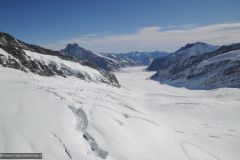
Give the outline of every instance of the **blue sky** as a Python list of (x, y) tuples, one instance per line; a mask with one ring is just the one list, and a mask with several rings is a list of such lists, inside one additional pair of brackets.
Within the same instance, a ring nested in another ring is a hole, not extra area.
[[(184, 30), (215, 25), (231, 24), (230, 28), (233, 28), (232, 24), (238, 24), (240, 21), (240, 0), (165, 0), (167, 1), (156, 0), (68, 0), (1, 0), (0, 9), (1, 22), (0, 25), (0, 30), (11, 34), (24, 41), (37, 44), (43, 45), (49, 48), (56, 49), (61, 49), (68, 41), (73, 42), (74, 40), (84, 47), (97, 52), (121, 52), (133, 50), (173, 50), (188, 41), (184, 41), (181, 43), (180, 39), (175, 46), (168, 44), (164, 46), (159, 44), (151, 45), (151, 41), (149, 41), (149, 46), (138, 47), (137, 43), (126, 45), (130, 40), (132, 35), (137, 35), (143, 30), (147, 31), (152, 30), (151, 34), (167, 31)], [(116, 38), (116, 36), (121, 36), (121, 41), (114, 39), (110, 41), (110, 45), (98, 42), (102, 38), (108, 40), (111, 38)], [(216, 42), (216, 44), (227, 43), (232, 43), (236, 38), (229, 41)], [(145, 39), (153, 39), (147, 33), (146, 37), (138, 37)], [(124, 36), (126, 40), (121, 47)], [(197, 41), (197, 37), (189, 40)], [(116, 44), (112, 44), (113, 40), (117, 41)], [(238, 29), (238, 25), (233, 27)], [(165, 37), (161, 33), (159, 36)], [(234, 29), (236, 33), (239, 30)]]

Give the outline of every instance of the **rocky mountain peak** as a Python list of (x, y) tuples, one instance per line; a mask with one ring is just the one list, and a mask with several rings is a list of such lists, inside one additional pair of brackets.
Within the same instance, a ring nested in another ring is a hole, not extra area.
[(20, 47), (24, 45), (21, 41), (19, 41), (12, 36), (6, 33), (0, 32), (0, 45), (5, 46), (13, 46)]
[(83, 52), (87, 51), (87, 50), (81, 47), (76, 43), (68, 43), (68, 44), (64, 50), (62, 51), (69, 52), (74, 52), (78, 51), (79, 52)]
[(196, 42), (194, 43), (189, 43), (182, 47), (174, 53), (178, 53), (183, 51), (186, 50), (193, 48), (217, 48), (217, 46), (213, 46), (209, 44), (202, 42)]

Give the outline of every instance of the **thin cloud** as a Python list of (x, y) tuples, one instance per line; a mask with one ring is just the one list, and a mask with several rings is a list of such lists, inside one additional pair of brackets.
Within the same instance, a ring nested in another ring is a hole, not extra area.
[(67, 40), (63, 40), (58, 42), (44, 45), (46, 47), (51, 49), (58, 50), (63, 48), (69, 43), (78, 43), (80, 46), (98, 53), (101, 52), (109, 52), (114, 53), (134, 51), (151, 51), (156, 50), (173, 51), (177, 49), (183, 45), (187, 43), (192, 43), (198, 41), (200, 41), (216, 45), (220, 45), (240, 42), (240, 23), (226, 23), (222, 24), (218, 24), (205, 26), (187, 25), (180, 27), (173, 27), (166, 28), (154, 26), (155, 27), (147, 27), (138, 29), (135, 33), (123, 34), (116, 34), (116, 35), (109, 33), (102, 35), (93, 34), (89, 35), (86, 35), (71, 39)]

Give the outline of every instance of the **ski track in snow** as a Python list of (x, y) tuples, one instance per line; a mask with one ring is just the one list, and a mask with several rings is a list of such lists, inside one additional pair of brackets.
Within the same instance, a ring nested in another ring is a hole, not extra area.
[(0, 95), (0, 152), (15, 151), (20, 148), (24, 152), (43, 152), (45, 159), (71, 159), (98, 160), (102, 159), (113, 160), (153, 160), (157, 159), (172, 160), (238, 160), (240, 156), (239, 150), (240, 146), (240, 112), (239, 103), (240, 89), (220, 89), (208, 91), (201, 90), (195, 91), (163, 85), (148, 79), (153, 73), (142, 71), (144, 67), (127, 68), (115, 74), (123, 87), (121, 88), (110, 87), (104, 84), (97, 84), (80, 80), (73, 77), (67, 78), (57, 77), (43, 77), (18, 71), (12, 69), (0, 68), (0, 86), (1, 90)]
[(189, 159), (190, 160), (220, 160), (219, 158), (205, 150), (198, 146), (191, 143), (187, 141), (183, 141), (179, 143), (181, 144), (180, 145), (183, 150), (185, 154)]

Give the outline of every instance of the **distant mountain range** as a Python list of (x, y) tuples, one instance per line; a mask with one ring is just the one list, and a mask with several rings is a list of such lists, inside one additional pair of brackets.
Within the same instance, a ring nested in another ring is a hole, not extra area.
[(52, 76), (57, 75), (65, 77), (70, 76), (74, 76), (87, 81), (90, 81), (106, 83), (111, 85), (119, 87), (120, 86), (114, 74), (107, 71), (85, 59), (83, 60), (76, 59), (74, 56), (68, 55), (62, 52), (58, 51), (53, 51), (36, 45), (28, 44), (19, 40), (8, 34), (0, 32), (0, 64), (4, 67), (14, 68), (21, 70), (25, 72), (30, 72), (44, 76)]
[(154, 58), (166, 56), (166, 52), (160, 52), (156, 51), (147, 53), (148, 52), (135, 52), (124, 54), (96, 54), (79, 46), (76, 44), (68, 44), (65, 49), (59, 51), (55, 51), (38, 46), (37, 45), (29, 44), (17, 39), (9, 34), (0, 32), (0, 64), (4, 67), (14, 68), (21, 70), (25, 72), (30, 72), (44, 76), (52, 76), (57, 75), (65, 77), (70, 76), (74, 76), (85, 80), (92, 81), (97, 81), (106, 83), (110, 84), (114, 86), (120, 86), (115, 76), (111, 71), (117, 70), (123, 67), (129, 66), (144, 65), (148, 65)]
[(105, 57), (107, 57), (114, 60), (118, 62), (120, 67), (130, 66), (134, 66), (149, 65), (153, 60), (157, 58), (161, 58), (167, 56), (168, 54), (167, 52), (159, 51), (148, 52), (144, 52), (134, 51), (136, 52), (122, 53), (100, 53)]
[(151, 77), (154, 81), (155, 80), (159, 81), (164, 84), (167, 84), (179, 87), (184, 87), (192, 89), (210, 89), (222, 87), (240, 87), (240, 43), (231, 45), (218, 47), (219, 46), (214, 46), (204, 43), (198, 42), (193, 44), (188, 44), (175, 52), (163, 58), (155, 59), (152, 64), (146, 69), (152, 71), (157, 71), (158, 72)]
[(123, 67), (132, 66), (149, 65), (152, 61), (153, 59), (166, 56), (168, 54), (165, 52), (156, 51), (152, 52), (138, 52), (122, 53), (116, 54), (110, 53), (106, 53), (96, 54), (79, 46), (78, 44), (74, 43), (72, 44), (68, 44), (65, 49), (61, 50), (65, 55), (72, 56), (77, 59), (80, 60), (86, 60), (106, 70), (110, 71), (117, 70)]
[(105, 83), (115, 86), (120, 87), (118, 81), (115, 76), (111, 71), (116, 71), (122, 67), (133, 66), (149, 65), (147, 70), (157, 72), (150, 78), (159, 81), (164, 84), (168, 84), (173, 86), (190, 88), (191, 89), (210, 89), (224, 87), (235, 87), (240, 88), (240, 43), (228, 45), (229, 46), (215, 46), (200, 42), (185, 45), (175, 52), (173, 53), (168, 53), (159, 51), (149, 52), (141, 52), (119, 53), (118, 54), (108, 53), (96, 54), (79, 46), (76, 44), (68, 44), (65, 49), (58, 51), (54, 51), (35, 45), (29, 44), (19, 40), (8, 34), (0, 32), (0, 65), (4, 67), (14, 68), (26, 72), (30, 72), (44, 76), (52, 76), (56, 75), (65, 77), (70, 76), (74, 76), (87, 81), (91, 81)]

